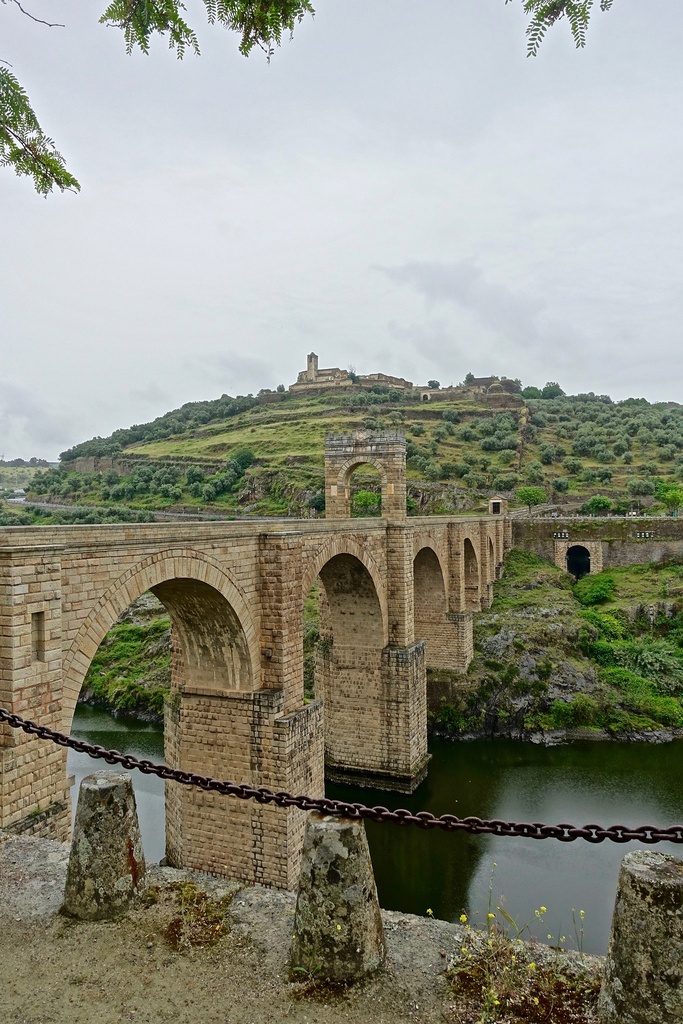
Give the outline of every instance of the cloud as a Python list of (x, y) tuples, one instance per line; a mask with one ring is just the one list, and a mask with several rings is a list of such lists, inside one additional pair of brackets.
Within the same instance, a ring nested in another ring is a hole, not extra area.
[[(237, 352), (226, 351), (224, 352), (209, 352), (198, 355), (188, 367), (205, 378), (210, 377), (222, 391), (232, 394), (239, 393), (253, 393), (261, 388), (271, 375), (272, 366), (263, 360)], [(215, 380), (218, 372), (219, 378)]]
[(0, 432), (2, 451), (6, 458), (44, 456), (47, 448), (53, 458), (55, 450), (66, 443), (70, 444), (79, 438), (81, 416), (57, 411), (33, 392), (10, 381), (0, 381)]
[(426, 323), (403, 325), (393, 321), (389, 322), (388, 327), (390, 334), (399, 341), (407, 342), (416, 354), (431, 361), (435, 365), (443, 370), (445, 358), (448, 364), (459, 361), (465, 354), (454, 340), (454, 331), (452, 325), (443, 319), (434, 319)]
[(429, 262), (410, 262), (397, 267), (375, 267), (397, 284), (407, 285), (422, 294), (430, 307), (436, 304), (446, 304), (461, 308), (475, 314), (483, 326), (512, 339), (528, 348), (541, 343), (541, 333), (538, 321), (546, 307), (542, 300), (514, 292), (503, 285), (488, 281), (483, 272), (472, 259), (451, 263)]
[(155, 382), (149, 382), (144, 388), (134, 388), (130, 390), (129, 397), (142, 406), (149, 406), (156, 408), (164, 404), (168, 404), (171, 400), (166, 392)]

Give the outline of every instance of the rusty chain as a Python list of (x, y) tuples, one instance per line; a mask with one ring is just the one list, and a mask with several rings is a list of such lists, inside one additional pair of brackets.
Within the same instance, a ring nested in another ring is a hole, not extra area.
[(651, 826), (628, 827), (621, 825), (605, 827), (595, 824), (576, 826), (564, 823), (553, 825), (538, 823), (510, 822), (497, 819), (487, 820), (472, 816), (463, 818), (448, 814), (436, 816), (426, 811), (412, 812), (405, 809), (390, 810), (383, 806), (368, 807), (362, 804), (273, 791), (266, 787), (259, 787), (220, 780), (123, 754), (58, 732), (0, 708), (0, 721), (15, 729), (102, 760), (111, 765), (117, 764), (128, 770), (134, 769), (185, 785), (195, 786), (207, 791), (282, 807), (292, 807), (355, 820), (362, 819), (405, 826), (414, 825), (423, 829), (438, 829), (448, 832), (461, 831), (469, 833), (542, 839), (552, 838), (562, 842), (570, 842), (581, 839), (591, 843), (600, 843), (606, 840), (617, 843), (636, 841), (650, 845), (662, 842), (683, 843), (683, 824), (661, 829)]

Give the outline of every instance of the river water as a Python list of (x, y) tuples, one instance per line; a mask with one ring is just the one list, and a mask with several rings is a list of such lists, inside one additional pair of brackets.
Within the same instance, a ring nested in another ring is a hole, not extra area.
[[(381, 905), (386, 908), (424, 915), (429, 908), (438, 917), (455, 921), (464, 911), (474, 924), (485, 925), (487, 913), (501, 907), (540, 940), (567, 938), (563, 944), (573, 949), (578, 944), (571, 914), (580, 922), (579, 911), (585, 910), (583, 950), (603, 954), (606, 950), (619, 866), (623, 854), (641, 844), (594, 844), (442, 833), (368, 823), (367, 830)], [(433, 740), (429, 777), (412, 796), (327, 784), (328, 796), (414, 810), (526, 821), (668, 826), (683, 821), (683, 740), (665, 745), (607, 743), (581, 743), (551, 748), (500, 740), (461, 743)], [(141, 757), (163, 760), (162, 729), (130, 720), (114, 719), (105, 712), (80, 705), (72, 727), (74, 735)], [(164, 855), (163, 781), (133, 772), (146, 856), (153, 862)], [(99, 766), (88, 757), (69, 751), (69, 769), (79, 780)], [(683, 846), (659, 844), (656, 849), (683, 857)], [(538, 919), (536, 912), (542, 905), (548, 911)]]

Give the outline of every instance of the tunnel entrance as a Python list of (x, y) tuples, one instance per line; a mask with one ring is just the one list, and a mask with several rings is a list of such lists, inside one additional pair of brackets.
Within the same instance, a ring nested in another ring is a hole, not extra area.
[(591, 560), (589, 551), (583, 545), (574, 545), (567, 550), (566, 560), (567, 564), (567, 571), (573, 575), (577, 581), (586, 575), (590, 574), (591, 568)]

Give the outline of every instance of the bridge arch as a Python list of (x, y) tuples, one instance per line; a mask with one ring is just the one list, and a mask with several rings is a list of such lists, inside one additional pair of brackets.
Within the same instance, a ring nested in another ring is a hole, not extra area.
[[(377, 471), (379, 476), (381, 499), (380, 516), (388, 506), (389, 498), (393, 491), (393, 487), (389, 482), (385, 466), (380, 460), (372, 457), (362, 457), (349, 460), (340, 468), (336, 481), (337, 495), (343, 498), (346, 508), (345, 516), (351, 516), (352, 504), (352, 479), (355, 472), (364, 467), (369, 467)], [(377, 485), (376, 480), (370, 481), (368, 486), (375, 489)], [(370, 514), (378, 514), (374, 512)]]
[(91, 662), (104, 638), (124, 610), (143, 593), (151, 590), (167, 608), (173, 626), (174, 652), (179, 662), (175, 675), (194, 688), (216, 692), (237, 691), (249, 692), (260, 688), (258, 634), (245, 598), (223, 567), (206, 555), (195, 551), (169, 549), (150, 556), (130, 569), (110, 585), (91, 610), (75, 636), (66, 655), (63, 668), (63, 721), (65, 730), (69, 730), (82, 684)]
[(475, 547), (471, 539), (466, 536), (463, 540), (462, 558), (463, 572), (464, 600), (465, 610), (472, 611), (479, 611), (481, 606), (479, 563)]
[(340, 555), (352, 556), (362, 565), (371, 578), (378, 601), (381, 614), (382, 634), (382, 645), (387, 644), (388, 628), (386, 585), (379, 565), (360, 541), (348, 536), (330, 538), (327, 542), (312, 558), (303, 573), (301, 599), (303, 603), (314, 584), (330, 561)]
[(413, 588), (414, 632), (416, 641), (425, 640), (425, 654), (427, 667), (448, 667), (444, 661), (446, 634), (452, 632), (452, 626), (449, 630), (446, 616), (447, 610), (446, 579), (437, 552), (430, 546), (423, 546), (414, 557), (413, 566)]
[(388, 705), (391, 701), (388, 691), (387, 636), (388, 627), (386, 587), (378, 566), (364, 547), (362, 540), (343, 536), (329, 540), (309, 563), (302, 576), (301, 608), (317, 580), (318, 624), (317, 641), (313, 650), (306, 646), (305, 653), (309, 673), (312, 658), (314, 696), (323, 703), (325, 770), (328, 778), (360, 781), (393, 772), (395, 758), (388, 733)]

